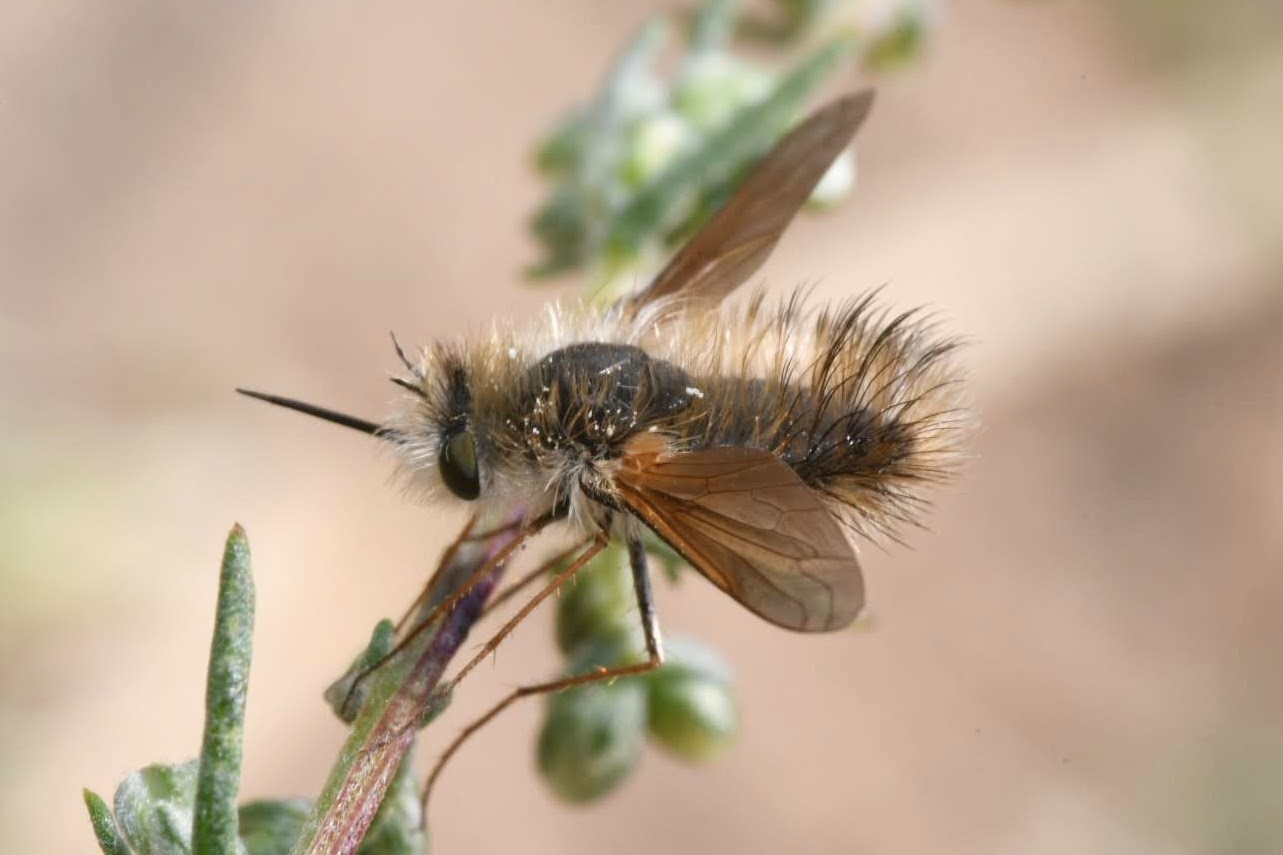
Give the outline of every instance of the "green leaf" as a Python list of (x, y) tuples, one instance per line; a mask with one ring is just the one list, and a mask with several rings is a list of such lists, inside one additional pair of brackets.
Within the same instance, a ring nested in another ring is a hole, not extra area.
[(83, 789), (83, 796), (95, 835), (103, 855), (131, 855), (128, 846), (117, 828), (115, 821), (107, 804), (98, 794), (88, 789)]
[(643, 26), (631, 44), (622, 51), (608, 74), (600, 94), (587, 109), (572, 115), (543, 145), (537, 157), (563, 178), (548, 200), (533, 217), (529, 226), (544, 246), (546, 258), (526, 270), (527, 275), (538, 279), (570, 271), (592, 260), (603, 240), (610, 213), (618, 207), (617, 194), (623, 189), (616, 186), (622, 152), (622, 137), (632, 123), (663, 108), (667, 95), (652, 69), (654, 60), (667, 39), (667, 25), (658, 18)]
[(191, 852), (190, 834), (192, 828), (198, 761), (192, 760), (178, 765), (150, 765), (128, 776), (119, 786), (114, 796), (114, 811), (122, 836), (136, 855), (186, 855)]
[(587, 246), (591, 220), (580, 184), (576, 182), (560, 186), (530, 220), (530, 227), (535, 236), (541, 240), (549, 253), (549, 257), (528, 269), (526, 274), (532, 277), (550, 277), (578, 267), (586, 261), (585, 250)]
[(301, 833), (303, 825), (311, 809), (311, 802), (305, 798), (284, 800), (266, 800), (250, 802), (241, 806), (239, 810), (240, 839), (248, 855), (288, 855)]
[(692, 49), (697, 52), (721, 51), (726, 47), (730, 40), (739, 6), (738, 0), (706, 0), (699, 8), (693, 17), (689, 39)]
[(655, 180), (637, 194), (616, 216), (609, 229), (607, 245), (611, 255), (635, 256), (652, 236), (677, 228), (699, 189), (713, 187), (726, 181), (769, 147), (795, 117), (807, 96), (832, 69), (852, 52), (854, 44), (850, 37), (844, 35), (821, 46), (780, 80), (765, 99), (739, 111), (701, 146), (676, 161)]
[(656, 57), (667, 41), (668, 25), (661, 19), (656, 18), (646, 23), (617, 59), (607, 76), (602, 96), (595, 107), (595, 119), (599, 122), (608, 117), (613, 119), (637, 112), (646, 105), (638, 101), (650, 95), (654, 85), (652, 68)]
[(581, 160), (589, 134), (589, 117), (584, 109), (576, 109), (564, 118), (557, 128), (540, 143), (535, 154), (535, 167), (544, 174), (550, 177), (557, 177), (575, 169)]
[(242, 757), (243, 722), (251, 660), (255, 599), (248, 540), (243, 529), (236, 524), (228, 536), (221, 570), (214, 630), (207, 677), (205, 726), (195, 793), (195, 804), (192, 831), (192, 851), (198, 855), (219, 855), (235, 851), (238, 838), (237, 798)]
[(679, 114), (702, 133), (715, 133), (739, 111), (767, 96), (773, 85), (773, 75), (764, 69), (730, 54), (719, 53), (693, 55), (684, 63), (673, 92), (673, 104)]
[[(396, 627), (394, 621), (384, 618), (376, 624), (366, 648), (359, 654), (346, 672), (325, 690), (323, 697), (337, 716), (347, 724), (351, 724), (364, 703), (372, 687), (373, 675), (369, 672), (393, 650), (396, 642)], [(356, 685), (358, 678), (362, 681), (360, 686)]]

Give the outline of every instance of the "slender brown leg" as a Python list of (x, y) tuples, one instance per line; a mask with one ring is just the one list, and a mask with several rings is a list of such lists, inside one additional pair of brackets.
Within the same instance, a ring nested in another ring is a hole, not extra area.
[[(553, 514), (546, 514), (531, 522), (515, 539), (482, 565), (459, 587), (434, 608), (419, 622), (386, 654), (373, 663), (354, 679), (345, 696), (340, 709), (346, 709), (362, 684), (376, 671), (400, 653), (422, 633), (435, 624), (438, 619), (449, 612), (460, 600), (498, 566), (509, 559), (515, 551), (554, 519)], [(451, 557), (465, 538), (460, 537), (453, 546), (447, 557)], [(437, 574), (447, 564), (443, 560), (438, 567)]]
[(479, 533), (474, 531), (479, 517), (474, 515), (447, 548), (432, 575), (419, 594), (396, 624), (398, 633), (403, 630), (411, 618), (421, 607), (432, 593), (441, 574), (450, 564), (463, 544), (484, 541), (514, 526), (514, 524), (488, 529)]
[(478, 520), (478, 515), (473, 515), (467, 522), (464, 527), (446, 549), (433, 573), (416, 598), (410, 605), (398, 621), (396, 625), (398, 634), (403, 630), (413, 615), (417, 613), (429, 597), (444, 569), (449, 566), (464, 543), (470, 540), (470, 536)]
[[(646, 662), (608, 668), (600, 668), (593, 672), (517, 688), (482, 716), (471, 723), (447, 746), (425, 783), (422, 799), (422, 816), (426, 822), (428, 800), (435, 784), (447, 762), (468, 738), (521, 698), (556, 692), (576, 686), (649, 672), (661, 666), (664, 660), (661, 638), (647, 566), (645, 549), (640, 539), (630, 539), (628, 545), (630, 562), (648, 656)], [(556, 576), (531, 602), (518, 613), (446, 687), (446, 691), (451, 691), (468, 671), (492, 651), (522, 618), (580, 569), (604, 547), (606, 541), (601, 536), (569, 567)]]
[(491, 598), (478, 620), (483, 619), (542, 576), (552, 567), (568, 559), (588, 546), (591, 539), (576, 544), (540, 564), (507, 588)]
[(497, 649), (498, 645), (512, 632), (529, 613), (570, 579), (592, 559), (606, 547), (607, 540), (604, 534), (598, 534), (573, 563), (552, 578), (549, 583), (499, 629), (491, 639), (484, 644), (479, 652), (452, 678), (445, 685), (441, 692), (447, 694), (451, 693), (470, 671)]

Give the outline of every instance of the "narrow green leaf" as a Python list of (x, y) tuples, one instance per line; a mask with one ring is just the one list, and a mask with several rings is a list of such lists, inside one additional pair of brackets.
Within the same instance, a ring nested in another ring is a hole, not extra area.
[(205, 729), (202, 744), (192, 829), (192, 851), (198, 855), (224, 855), (235, 851), (238, 839), (238, 819), (237, 798), (242, 757), (243, 722), (251, 661), (254, 612), (254, 593), (248, 540), (240, 524), (234, 526), (227, 539), (222, 565), (207, 680)]
[(629, 46), (620, 54), (607, 76), (602, 99), (597, 109), (616, 113), (622, 110), (649, 73), (654, 60), (666, 42), (668, 29), (663, 19), (653, 19), (645, 24)]
[(176, 766), (152, 765), (130, 775), (119, 785), (114, 798), (114, 811), (122, 836), (136, 855), (188, 855), (191, 851), (190, 836), (195, 796), (198, 761), (192, 760)]
[(365, 649), (357, 657), (344, 675), (329, 686), (322, 695), (337, 717), (350, 725), (355, 719), (369, 692), (373, 676), (370, 671), (393, 650), (396, 642), (396, 624), (386, 617), (378, 622)]
[(616, 206), (610, 197), (619, 160), (621, 139), (629, 123), (662, 109), (667, 94), (652, 70), (653, 62), (667, 39), (667, 24), (656, 18), (643, 26), (631, 44), (624, 49), (609, 71), (601, 92), (586, 111), (582, 122), (575, 132), (577, 152), (574, 170), (566, 175), (558, 188), (533, 219), (531, 227), (546, 248), (548, 257), (527, 270), (528, 275), (535, 278), (549, 277), (583, 265), (603, 242), (611, 210)]
[(589, 120), (585, 110), (577, 109), (564, 118), (554, 131), (540, 142), (534, 156), (535, 167), (541, 172), (550, 177), (557, 177), (573, 170), (581, 158), (588, 129)]
[(99, 847), (104, 855), (131, 855), (128, 845), (121, 836), (108, 805), (98, 794), (88, 789), (83, 789), (83, 797)]
[(695, 13), (691, 29), (690, 42), (693, 49), (700, 52), (724, 49), (730, 39), (739, 5), (738, 0), (706, 0)]

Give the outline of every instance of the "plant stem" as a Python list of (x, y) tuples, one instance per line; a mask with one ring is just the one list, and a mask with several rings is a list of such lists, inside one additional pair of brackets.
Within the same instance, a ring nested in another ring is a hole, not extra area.
[[(374, 686), (359, 715), (294, 850), (294, 855), (351, 855), (357, 849), (435, 699), (433, 694), (451, 660), (461, 647), (501, 578), (506, 562), (501, 562), (456, 603), (453, 609), (439, 620), (437, 629), (422, 632), (376, 674)], [(522, 535), (520, 524), (525, 515), (522, 510), (503, 522), (492, 536), (479, 543), (465, 543), (439, 572), (425, 608), (425, 614)]]

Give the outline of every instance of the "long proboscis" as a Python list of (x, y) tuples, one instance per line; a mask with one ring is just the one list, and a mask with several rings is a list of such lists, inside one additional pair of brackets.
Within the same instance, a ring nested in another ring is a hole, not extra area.
[(241, 388), (235, 390), (242, 395), (334, 423), (376, 437), (385, 438), (392, 435), (392, 431), (377, 423), (316, 405), (290, 398)]

